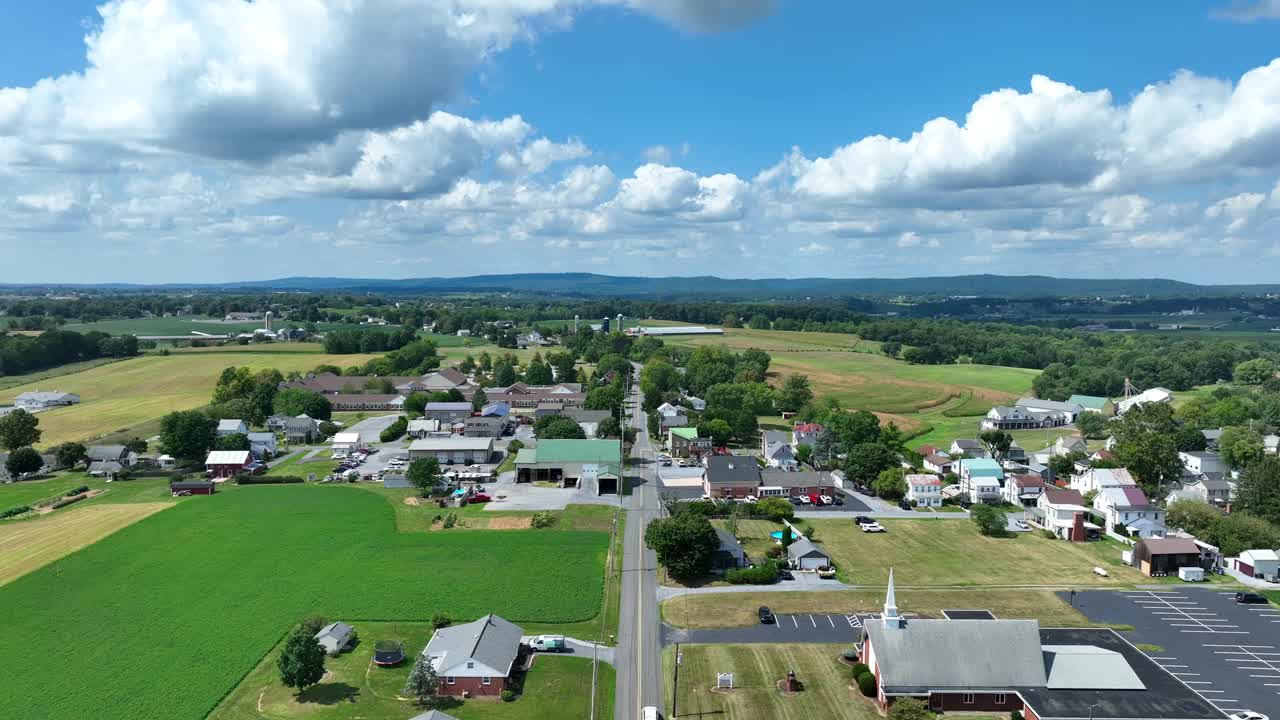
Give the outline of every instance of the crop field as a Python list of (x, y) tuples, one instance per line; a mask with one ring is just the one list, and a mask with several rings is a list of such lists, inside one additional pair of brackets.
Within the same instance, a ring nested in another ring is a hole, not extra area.
[[(264, 327), (264, 320), (224, 322), (221, 318), (183, 316), (177, 317), (110, 319), (86, 323), (66, 324), (62, 329), (78, 332), (98, 331), (116, 335), (124, 334), (143, 335), (185, 335), (195, 333), (223, 336), (229, 333), (249, 332)], [(314, 323), (316, 329), (322, 332), (356, 327), (352, 324), (336, 323)], [(277, 328), (304, 325), (277, 317), (273, 326)], [(372, 326), (361, 326), (376, 329), (395, 330), (396, 326)]]
[(438, 610), (466, 620), (493, 611), (513, 621), (570, 622), (594, 617), (600, 610), (608, 535), (600, 532), (474, 531), (463, 533), (397, 533), (391, 506), (375, 493), (342, 487), (264, 486), (233, 489), (210, 497), (191, 498), (0, 588), (0, 616), (20, 619), (0, 639), (0, 686), (6, 687), (6, 713), (25, 718), (120, 718), (179, 720), (204, 718), (274, 646), (295, 622), (314, 614), (347, 620), (426, 621)]
[(47, 447), (68, 441), (85, 441), (151, 423), (171, 411), (193, 409), (207, 404), (218, 376), (224, 368), (237, 365), (258, 369), (274, 368), (286, 373), (291, 370), (306, 371), (323, 362), (344, 366), (363, 363), (377, 355), (325, 355), (316, 344), (309, 346), (313, 352), (288, 351), (280, 352), (176, 352), (167, 356), (149, 355), (108, 364), (60, 377), (54, 382), (35, 382), (0, 391), (0, 404), (11, 402), (16, 395), (27, 390), (53, 389), (80, 394), (82, 403), (38, 413), (42, 432), (40, 447)]
[[(739, 350), (756, 348), (773, 353), (785, 353), (811, 351), (816, 352), (848, 352), (879, 353), (879, 343), (863, 340), (855, 335), (836, 333), (765, 330), (756, 330), (745, 328), (726, 328), (723, 335), (662, 336), (664, 343), (692, 346), (707, 345), (722, 345)], [(684, 323), (664, 323), (656, 321), (642, 321), (642, 325), (664, 326), (679, 325)]]
[(171, 502), (101, 504), (86, 506), (73, 506), (53, 512), (46, 516), (20, 520), (0, 522), (0, 586), (5, 584), (85, 547), (156, 512), (172, 506)]

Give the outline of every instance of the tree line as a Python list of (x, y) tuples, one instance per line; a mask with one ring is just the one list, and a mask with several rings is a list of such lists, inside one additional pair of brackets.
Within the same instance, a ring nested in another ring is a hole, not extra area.
[(18, 375), (76, 362), (106, 357), (129, 357), (138, 354), (138, 343), (136, 338), (130, 335), (112, 336), (106, 333), (93, 331), (82, 334), (74, 331), (52, 330), (33, 336), (0, 333), (0, 375)]

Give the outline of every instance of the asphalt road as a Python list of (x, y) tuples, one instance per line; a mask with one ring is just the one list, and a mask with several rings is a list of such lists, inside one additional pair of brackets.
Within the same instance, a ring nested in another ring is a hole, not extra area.
[(1142, 591), (1093, 591), (1077, 593), (1073, 603), (1092, 621), (1133, 625), (1134, 631), (1125, 635), (1134, 643), (1147, 643), (1160, 647), (1147, 653), (1153, 660), (1225, 714), (1249, 709), (1276, 717), (1280, 702), (1280, 609), (1270, 605), (1237, 605), (1231, 591), (1170, 586), (1168, 590)]
[(626, 514), (618, 636), (615, 655), (616, 679), (615, 719), (620, 720), (636, 720), (643, 706), (663, 707), (660, 623), (657, 598), (656, 556), (644, 546), (643, 538), (646, 525), (660, 514), (654, 449), (649, 442), (645, 415), (640, 408), (641, 397), (636, 383), (629, 397), (630, 425), (638, 431), (630, 457), (640, 460), (635, 467), (631, 495), (622, 500)]

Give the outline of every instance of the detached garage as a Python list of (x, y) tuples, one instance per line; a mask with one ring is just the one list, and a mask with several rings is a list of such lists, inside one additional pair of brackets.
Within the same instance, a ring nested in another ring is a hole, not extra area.
[(1231, 560), (1231, 567), (1240, 573), (1253, 578), (1275, 581), (1280, 571), (1280, 556), (1273, 550), (1265, 549), (1248, 550), (1241, 553), (1239, 557)]
[(829, 555), (817, 545), (806, 538), (801, 537), (790, 544), (787, 548), (787, 555), (792, 568), (800, 570), (815, 570), (831, 566), (831, 560)]

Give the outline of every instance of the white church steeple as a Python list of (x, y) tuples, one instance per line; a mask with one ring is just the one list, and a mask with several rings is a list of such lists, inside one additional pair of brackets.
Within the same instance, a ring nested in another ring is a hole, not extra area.
[(890, 567), (887, 592), (882, 613), (882, 622), (887, 627), (900, 628), (904, 625), (903, 620), (898, 611), (896, 602), (893, 573), (893, 569)]

